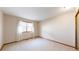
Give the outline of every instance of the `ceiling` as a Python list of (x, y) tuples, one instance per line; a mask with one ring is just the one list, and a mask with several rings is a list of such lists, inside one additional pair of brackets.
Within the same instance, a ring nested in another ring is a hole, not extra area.
[(4, 12), (6, 14), (7, 14), (20, 17), (32, 20), (41, 21), (39, 20), (44, 20), (48, 18), (53, 17), (65, 11), (66, 11), (64, 7), (1, 7), (0, 10)]

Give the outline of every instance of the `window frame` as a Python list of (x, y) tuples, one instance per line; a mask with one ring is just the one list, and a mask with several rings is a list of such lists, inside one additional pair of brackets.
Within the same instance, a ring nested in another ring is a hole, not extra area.
[[(27, 31), (27, 23), (32, 23), (33, 24), (33, 22), (21, 21), (21, 22), (25, 22), (26, 23), (26, 31), (24, 31), (21, 33), (32, 32), (32, 31)], [(19, 21), (20, 22), (20, 21)]]

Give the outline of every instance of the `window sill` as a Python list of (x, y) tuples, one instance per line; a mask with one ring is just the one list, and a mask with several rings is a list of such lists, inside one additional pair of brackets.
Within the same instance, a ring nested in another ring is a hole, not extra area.
[(22, 33), (30, 33), (31, 32), (32, 34), (32, 31), (26, 31)]

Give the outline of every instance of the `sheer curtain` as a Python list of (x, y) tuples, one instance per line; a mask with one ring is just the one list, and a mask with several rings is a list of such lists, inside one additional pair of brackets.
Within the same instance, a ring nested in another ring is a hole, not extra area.
[(21, 38), (23, 31), (26, 31), (26, 23), (21, 21), (18, 22), (17, 31), (17, 41), (21, 40)]
[(30, 34), (30, 31), (33, 35), (33, 38), (35, 36), (34, 31), (34, 23), (30, 23), (21, 21), (18, 22), (17, 31), (17, 38), (18, 40), (22, 40), (21, 37), (24, 31), (25, 33), (29, 32)]

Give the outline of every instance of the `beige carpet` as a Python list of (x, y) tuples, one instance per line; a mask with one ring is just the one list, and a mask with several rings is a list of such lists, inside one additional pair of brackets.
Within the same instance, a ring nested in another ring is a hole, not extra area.
[(57, 43), (44, 39), (40, 38), (36, 38), (34, 39), (24, 40), (19, 42), (8, 44), (3, 47), (3, 51), (74, 51), (75, 49), (71, 47), (67, 46)]

